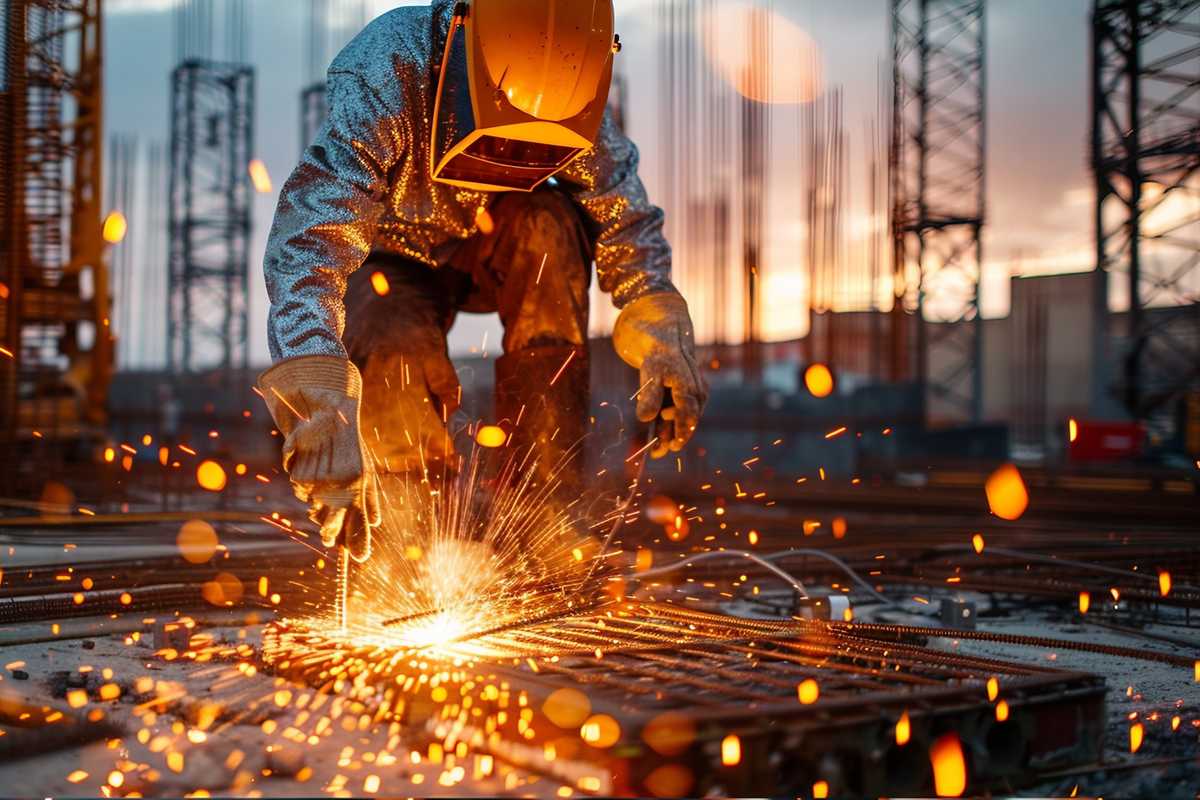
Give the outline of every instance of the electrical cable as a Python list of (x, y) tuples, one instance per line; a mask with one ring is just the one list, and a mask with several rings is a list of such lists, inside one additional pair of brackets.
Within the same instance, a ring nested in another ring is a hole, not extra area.
[[(1055, 557), (1027, 551), (989, 546), (984, 547), (983, 554), (989, 553), (1057, 565), (1070, 566), (1091, 571), (1154, 582), (1158, 582), (1158, 576), (1130, 570), (1126, 570), (1078, 560)], [(948, 544), (935, 547), (939, 551), (965, 551), (974, 550), (972, 545)], [(1184, 584), (1175, 584), (1176, 588), (1200, 592), (1200, 588)]]
[(769, 561), (747, 551), (733, 550), (726, 550), (698, 554), (677, 563), (655, 568), (641, 572), (627, 573), (624, 577), (631, 580), (639, 580), (672, 572), (698, 562), (718, 558), (743, 557), (756, 563), (773, 573), (787, 582), (798, 592), (807, 598), (807, 591), (801, 582)]

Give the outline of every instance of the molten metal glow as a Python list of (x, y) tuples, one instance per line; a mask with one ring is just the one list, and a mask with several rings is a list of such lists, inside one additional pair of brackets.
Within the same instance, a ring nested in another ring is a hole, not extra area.
[(382, 482), (384, 517), (370, 561), (353, 569), (344, 628), (331, 607), (321, 619), (304, 623), (322, 635), (355, 646), (386, 648), (401, 653), (420, 654), (420, 658), (450, 661), (498, 656), (484, 634), (551, 615), (571, 613), (598, 599), (595, 589), (605, 581), (589, 583), (590, 590), (581, 594), (586, 578), (605, 575), (605, 564), (597, 564), (598, 548), (586, 535), (586, 526), (552, 500), (555, 483), (539, 480), (528, 452), (478, 447), (451, 473), (427, 478), (388, 476)]

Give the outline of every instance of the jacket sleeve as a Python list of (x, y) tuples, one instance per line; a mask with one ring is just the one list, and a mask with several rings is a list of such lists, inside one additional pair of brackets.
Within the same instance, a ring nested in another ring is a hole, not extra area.
[(268, 336), (272, 360), (304, 355), (347, 356), (341, 338), (345, 322), (344, 296), (347, 280), (368, 256), (383, 208), (388, 172), (406, 151), (397, 93), (388, 100), (355, 73), (331, 71), (328, 77), (329, 119), (282, 188), (265, 254), (264, 271), (269, 299)]
[(664, 212), (650, 202), (638, 174), (638, 152), (636, 147), (619, 129), (606, 110), (596, 146), (567, 167), (561, 176), (590, 221), (596, 238), (595, 258), (598, 284), (603, 291), (612, 295), (614, 305), (619, 309), (643, 295), (661, 291), (675, 291), (671, 278), (671, 250), (663, 234)]

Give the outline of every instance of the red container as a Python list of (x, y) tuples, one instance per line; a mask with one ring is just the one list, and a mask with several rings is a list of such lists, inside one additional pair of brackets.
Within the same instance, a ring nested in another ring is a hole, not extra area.
[(1137, 422), (1118, 422), (1075, 420), (1073, 426), (1069, 421), (1068, 430), (1074, 427), (1074, 438), (1068, 445), (1069, 460), (1073, 462), (1097, 462), (1122, 460), (1135, 457), (1141, 454), (1145, 438), (1145, 429)]

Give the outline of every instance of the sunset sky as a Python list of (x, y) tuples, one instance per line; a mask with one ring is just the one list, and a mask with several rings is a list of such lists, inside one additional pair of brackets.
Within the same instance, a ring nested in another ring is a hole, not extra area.
[[(1087, 162), (1088, 120), (1088, 0), (1008, 0), (988, 5), (988, 220), (985, 243), (984, 312), (990, 316), (1006, 314), (1010, 273), (1079, 271), (1092, 267), (1091, 186)], [(174, 62), (173, 0), (108, 0), (105, 122), (109, 133), (136, 133), (142, 145), (167, 139), (168, 74)], [(251, 23), (250, 55), (258, 69), (257, 154), (267, 165), (277, 190), (299, 158), (298, 93), (304, 80), (307, 3), (290, 0), (249, 0)], [(847, 126), (855, 137), (875, 109), (878, 70), (889, 62), (888, 0), (774, 0), (773, 9), (810, 35), (819, 49), (825, 87), (841, 86), (845, 96)], [(769, 338), (790, 338), (807, 329), (796, 313), (798, 293), (804, 292), (801, 266), (791, 260), (802, 238), (793, 183), (786, 178), (799, 167), (776, 153), (769, 202), (765, 324)], [(658, 176), (656, 79), (639, 82), (636, 77), (656, 74), (654, 0), (617, 0), (618, 28), (625, 46), (620, 67), (631, 81), (630, 134), (642, 150), (643, 176), (653, 197)], [(252, 360), (265, 363), (265, 293), (262, 289), (261, 257), (275, 202), (274, 194), (256, 197), (252, 262)], [(461, 354), (480, 344), (484, 331), (497, 329), (492, 318), (461, 318), (452, 336), (452, 350)], [(125, 246), (141, 248), (146, 227), (137, 208), (131, 212), (131, 235)], [(796, 71), (796, 54), (782, 53), (774, 67), (786, 75)], [(776, 132), (796, 113), (777, 105)], [(370, 13), (380, 13), (399, 3), (375, 1)], [(157, 301), (145, 297), (141, 314), (152, 314)], [(162, 269), (160, 265), (138, 264), (134, 270)], [(861, 139), (850, 150), (861, 153)], [(852, 209), (863, 198), (851, 197)]]

